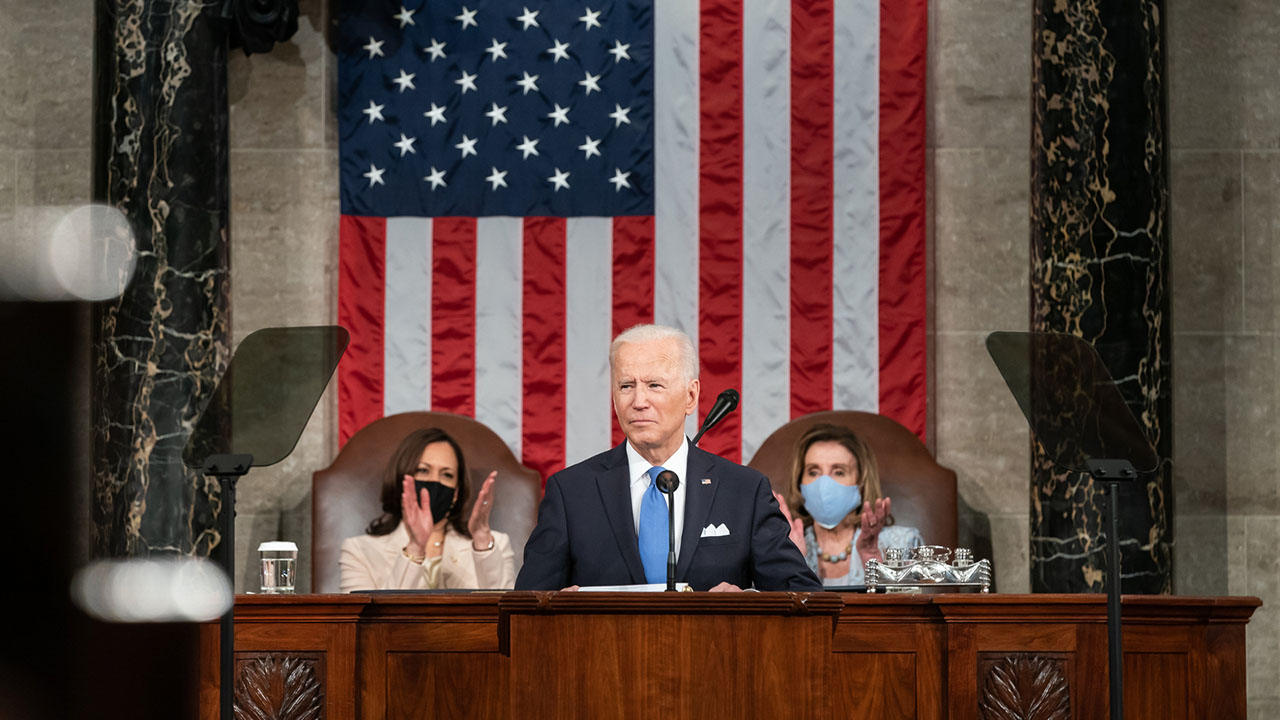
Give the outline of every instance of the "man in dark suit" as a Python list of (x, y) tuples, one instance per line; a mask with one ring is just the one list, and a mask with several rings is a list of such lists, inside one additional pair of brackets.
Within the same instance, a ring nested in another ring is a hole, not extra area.
[(677, 544), (676, 580), (699, 590), (735, 590), (752, 586), (761, 590), (820, 590), (822, 586), (789, 536), (790, 528), (772, 494), (768, 480), (758, 472), (690, 446), (684, 432), (685, 417), (697, 410), (700, 389), (696, 348), (686, 334), (673, 328), (642, 324), (617, 336), (610, 348), (611, 385), (614, 408), (627, 440), (613, 449), (558, 472), (548, 479), (536, 526), (525, 547), (524, 564), (515, 584), (517, 590), (556, 590), (572, 586), (617, 585), (665, 582), (668, 533), (667, 497), (654, 488), (654, 479), (662, 469), (674, 471), (682, 482), (674, 494)]

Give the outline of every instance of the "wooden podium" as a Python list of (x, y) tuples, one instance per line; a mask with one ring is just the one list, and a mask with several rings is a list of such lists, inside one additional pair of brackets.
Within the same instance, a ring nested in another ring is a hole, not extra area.
[(511, 704), (522, 718), (726, 718), (825, 718), (823, 678), (836, 621), (845, 603), (838, 594), (740, 593), (510, 593), (499, 602), (500, 636), (506, 639), (509, 656)]
[[(1096, 595), (872, 595), (821, 593), (512, 593), (238, 596), (236, 606), (236, 690), (238, 717), (323, 720), (430, 718), (840, 718), (856, 717), (953, 719), (1017, 717), (1010, 711), (1036, 704), (1043, 718), (1105, 720), (1108, 710), (1105, 597)], [(1245, 718), (1245, 627), (1259, 599), (1127, 596), (1123, 599), (1126, 718)], [(208, 623), (201, 631), (201, 718), (218, 718), (218, 626)]]

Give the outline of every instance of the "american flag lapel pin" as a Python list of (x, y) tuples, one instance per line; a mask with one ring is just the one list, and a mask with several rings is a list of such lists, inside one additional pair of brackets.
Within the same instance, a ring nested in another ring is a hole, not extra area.
[(702, 485), (710, 485), (711, 483), (711, 479), (709, 478), (704, 478), (700, 481)]

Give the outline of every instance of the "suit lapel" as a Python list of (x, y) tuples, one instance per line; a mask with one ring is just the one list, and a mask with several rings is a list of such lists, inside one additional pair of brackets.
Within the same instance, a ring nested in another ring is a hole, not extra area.
[[(686, 478), (682, 479), (686, 489), (686, 507), (676, 574), (677, 578), (684, 578), (701, 537), (701, 531), (705, 526), (718, 484), (714, 478), (714, 456), (691, 446), (689, 452), (686, 471)], [(704, 478), (711, 478), (712, 482), (708, 484), (701, 483)]]
[(597, 484), (608, 521), (611, 527), (619, 550), (634, 583), (643, 583), (645, 577), (639, 551), (631, 505), (629, 469), (629, 465), (624, 445), (619, 445), (606, 459), (604, 466), (597, 474)]

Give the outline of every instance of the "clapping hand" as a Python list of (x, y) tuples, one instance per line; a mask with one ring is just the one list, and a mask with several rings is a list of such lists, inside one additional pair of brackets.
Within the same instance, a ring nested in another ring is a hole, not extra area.
[(425, 555), (425, 549), (436, 522), (431, 514), (429, 495), (425, 489), (420, 492), (419, 497), (415, 497), (415, 484), (413, 476), (405, 474), (402, 483), (402, 518), (410, 538), (406, 551), (411, 555), (420, 557)]
[(875, 500), (874, 504), (869, 501), (864, 503), (861, 515), (861, 531), (858, 538), (856, 547), (859, 554), (864, 561), (872, 558), (881, 559), (878, 540), (879, 535), (885, 524), (890, 513), (891, 503), (890, 498), (886, 497)]
[(789, 537), (798, 548), (803, 557), (806, 553), (807, 549), (802, 518), (793, 518), (788, 505), (785, 499), (780, 493), (774, 492), (774, 496), (779, 504), (780, 508), (790, 527)]
[(497, 471), (492, 471), (482, 484), (473, 507), (468, 523), (468, 529), (471, 533), (473, 548), (480, 551), (486, 550), (491, 546), (493, 539), (490, 526), (490, 516), (493, 506), (492, 500), (493, 494), (493, 487), (496, 479)]

